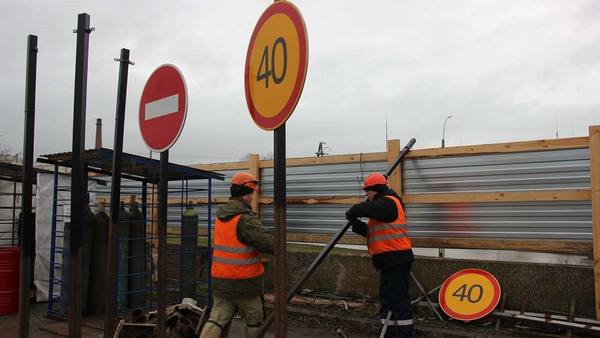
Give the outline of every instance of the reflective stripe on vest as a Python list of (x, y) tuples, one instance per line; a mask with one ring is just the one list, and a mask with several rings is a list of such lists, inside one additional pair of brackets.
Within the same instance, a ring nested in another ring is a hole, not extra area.
[(225, 223), (217, 218), (215, 225), (215, 233), (212, 258), (211, 275), (213, 277), (225, 279), (246, 279), (261, 276), (264, 272), (264, 268), (260, 260), (260, 256), (258, 250), (243, 243), (237, 239), (237, 226), (241, 215), (237, 215)]
[(368, 225), (368, 248), (369, 254), (374, 255), (386, 252), (408, 250), (412, 248), (412, 243), (407, 233), (405, 214), (399, 199), (393, 196), (387, 195), (383, 197), (393, 200), (395, 204), (397, 212), (397, 218), (392, 222), (383, 222), (372, 219), (369, 220)]

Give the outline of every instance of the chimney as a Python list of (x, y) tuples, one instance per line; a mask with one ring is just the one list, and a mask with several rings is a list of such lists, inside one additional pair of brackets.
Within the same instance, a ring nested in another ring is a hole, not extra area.
[(102, 120), (101, 118), (97, 118), (96, 125), (96, 134), (95, 145), (95, 149), (99, 149), (102, 148)]

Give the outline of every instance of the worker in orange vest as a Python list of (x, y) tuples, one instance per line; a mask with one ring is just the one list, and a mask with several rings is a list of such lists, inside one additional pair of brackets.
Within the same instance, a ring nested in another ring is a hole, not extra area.
[[(380, 301), (380, 317), (382, 325), (386, 327), (385, 337), (412, 337), (413, 331), (413, 323), (410, 298), (408, 294), (411, 265), (413, 259), (412, 244), (407, 232), (405, 215), (400, 196), (388, 186), (387, 178), (383, 175), (378, 173), (372, 173), (364, 180), (363, 187), (367, 200), (351, 207), (346, 213), (346, 217), (351, 223), (354, 232), (367, 238), (368, 251), (372, 258), (372, 262), (376, 270), (380, 271), (379, 297)], [(368, 223), (361, 222), (360, 217), (369, 218)]]
[(218, 338), (227, 332), (227, 328), (238, 309), (247, 323), (246, 334), (249, 338), (257, 332), (265, 317), (263, 298), (263, 278), (264, 268), (261, 260), (260, 253), (273, 253), (274, 247), (272, 235), (265, 230), (257, 214), (253, 212), (250, 204), (253, 200), (254, 192), (258, 190), (258, 181), (254, 176), (248, 173), (243, 172), (234, 174), (231, 180), (231, 197), (227, 204), (218, 210), (215, 225), (211, 272), (213, 291), (213, 305), (210, 316), (201, 333), (200, 338)]

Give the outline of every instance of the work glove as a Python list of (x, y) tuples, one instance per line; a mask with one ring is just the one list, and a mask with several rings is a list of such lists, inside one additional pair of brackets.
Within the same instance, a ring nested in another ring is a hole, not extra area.
[(351, 208), (345, 213), (346, 219), (350, 221), (355, 220), (359, 217), (356, 213), (356, 211), (352, 210), (355, 208)]

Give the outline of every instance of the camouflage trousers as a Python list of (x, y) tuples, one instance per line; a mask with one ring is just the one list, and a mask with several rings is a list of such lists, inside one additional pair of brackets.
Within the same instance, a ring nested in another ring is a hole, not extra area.
[(228, 331), (228, 327), (238, 309), (246, 323), (246, 337), (251, 337), (257, 332), (265, 317), (264, 306), (263, 301), (261, 296), (255, 296), (247, 298), (232, 298), (213, 295), (213, 306), (210, 313), (210, 317), (206, 323), (201, 333), (200, 338), (215, 338), (226, 337)]

